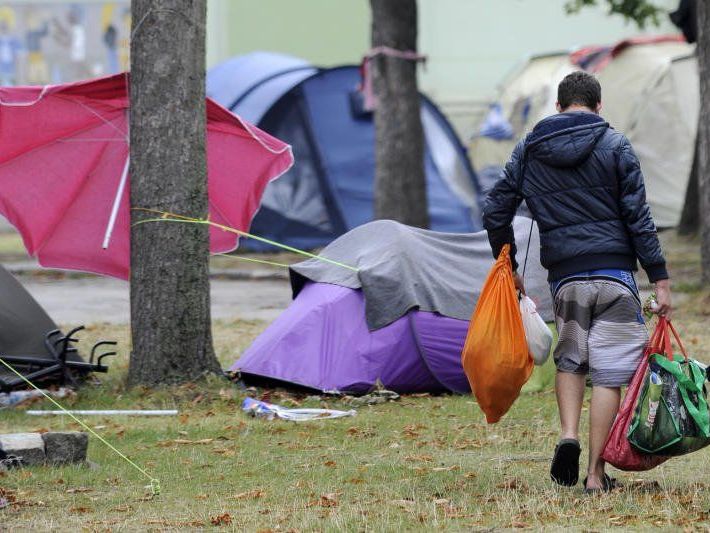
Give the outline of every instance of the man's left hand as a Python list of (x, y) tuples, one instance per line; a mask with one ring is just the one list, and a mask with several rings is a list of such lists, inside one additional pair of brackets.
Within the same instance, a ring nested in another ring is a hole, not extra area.
[(516, 272), (513, 273), (513, 278), (514, 284), (516, 289), (522, 293), (524, 295), (526, 294), (523, 280), (520, 275)]

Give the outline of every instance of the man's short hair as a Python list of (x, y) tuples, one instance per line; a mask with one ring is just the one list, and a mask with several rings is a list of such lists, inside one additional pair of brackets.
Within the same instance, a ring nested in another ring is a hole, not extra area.
[(576, 71), (567, 75), (559, 84), (557, 100), (563, 110), (573, 105), (579, 105), (594, 110), (601, 101), (601, 87), (597, 79), (592, 75), (583, 71)]

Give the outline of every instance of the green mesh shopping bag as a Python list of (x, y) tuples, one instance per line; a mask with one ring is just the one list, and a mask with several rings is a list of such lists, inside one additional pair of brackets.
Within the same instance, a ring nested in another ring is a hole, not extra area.
[(665, 353), (654, 353), (649, 356), (649, 365), (642, 390), (639, 396), (628, 434), (628, 439), (632, 446), (641, 452), (666, 456), (675, 456), (687, 454), (710, 445), (710, 420), (705, 383), (707, 378), (706, 371), (695, 361), (689, 359), (675, 328), (668, 321), (668, 326), (682, 351), (682, 355), (673, 355), (670, 343), (670, 335), (666, 335)]

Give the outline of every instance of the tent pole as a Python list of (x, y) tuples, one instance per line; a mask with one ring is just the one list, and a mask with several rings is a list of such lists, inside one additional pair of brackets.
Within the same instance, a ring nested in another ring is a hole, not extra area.
[(125, 187), (129, 168), (130, 156), (127, 156), (125, 162), (116, 196), (115, 197), (109, 221), (106, 230), (102, 247), (104, 249), (108, 248), (111, 237), (115, 224), (118, 213), (118, 211)]

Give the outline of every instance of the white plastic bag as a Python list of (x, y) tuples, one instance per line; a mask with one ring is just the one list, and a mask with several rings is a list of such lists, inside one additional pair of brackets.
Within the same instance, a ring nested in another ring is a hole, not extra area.
[(523, 296), (520, 301), (520, 309), (527, 342), (529, 351), (534, 361), (535, 365), (539, 366), (544, 364), (548, 358), (552, 347), (553, 337), (552, 333), (544, 321), (537, 312), (535, 303), (528, 296)]

